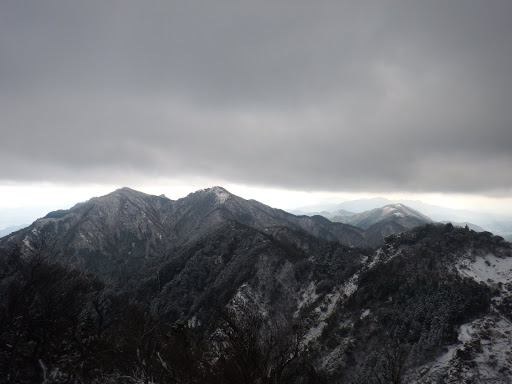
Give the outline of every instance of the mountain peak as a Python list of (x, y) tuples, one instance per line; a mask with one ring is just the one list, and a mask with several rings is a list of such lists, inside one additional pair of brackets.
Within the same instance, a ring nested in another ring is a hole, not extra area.
[(396, 216), (402, 217), (406, 216), (415, 217), (422, 220), (426, 222), (433, 222), (433, 220), (427, 216), (401, 203), (390, 204), (385, 206), (381, 208), (377, 208), (369, 212), (380, 212), (381, 215), (388, 215), (390, 214)]
[(226, 193), (230, 194), (231, 193), (224, 188), (220, 186), (214, 186), (208, 189), (216, 193)]
[[(144, 198), (150, 196), (143, 192), (138, 191), (128, 187), (123, 187), (115, 190), (105, 195), (97, 197), (94, 197), (87, 202), (92, 201), (107, 203), (111, 203), (118, 200), (127, 198), (132, 199)], [(81, 205), (82, 203), (77, 204)]]
[(122, 187), (117, 189), (113, 192), (112, 193), (114, 194), (123, 192), (126, 193), (142, 193), (140, 192), (128, 187)]
[(394, 204), (390, 204), (383, 207), (370, 210), (370, 212), (377, 212), (381, 215), (389, 215), (389, 214), (397, 216), (403, 216), (403, 214), (407, 211), (407, 207), (405, 205), (398, 203)]
[(217, 203), (221, 204), (225, 202), (232, 194), (224, 188), (220, 186), (212, 186), (214, 187), (204, 189), (203, 191), (207, 193), (211, 193), (215, 194), (217, 202)]

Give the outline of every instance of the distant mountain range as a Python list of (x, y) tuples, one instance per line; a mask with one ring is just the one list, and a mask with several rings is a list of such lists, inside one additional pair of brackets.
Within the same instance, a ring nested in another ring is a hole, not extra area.
[(403, 204), (395, 203), (357, 213), (337, 212), (344, 222), (334, 222), (320, 215), (299, 216), (233, 195), (220, 186), (201, 190), (176, 201), (126, 188), (80, 203), (70, 209), (53, 211), (29, 226), (0, 239), (0, 378), (0, 382), (110, 383), (163, 382), (230, 384), (239, 383), (399, 383), (508, 382), (512, 374), (512, 342), (512, 245), (489, 233), (434, 222), (431, 218)]
[(381, 208), (376, 208), (359, 213), (353, 213), (343, 210), (339, 210), (332, 213), (320, 213), (334, 222), (341, 222), (359, 227), (363, 229), (367, 229), (373, 225), (385, 222), (393, 221), (400, 224), (403, 228), (403, 230), (410, 229), (423, 224), (435, 222), (432, 219), (402, 204), (399, 203), (387, 205)]
[(94, 198), (86, 202), (78, 204), (68, 210), (53, 211), (35, 222), (24, 231), (14, 234), (11, 238), (20, 240), (25, 237), (36, 238), (41, 233), (50, 232), (60, 239), (60, 246), (74, 250), (79, 263), (90, 263), (93, 258), (89, 256), (85, 258), (79, 254), (100, 254), (110, 249), (116, 250), (118, 257), (125, 257), (126, 252), (134, 259), (148, 257), (149, 254), (162, 254), (173, 248), (195, 240), (217, 228), (221, 227), (234, 221), (267, 232), (276, 231), (283, 227), (307, 232), (311, 235), (331, 241), (339, 241), (346, 245), (362, 247), (380, 245), (386, 236), (406, 230), (422, 224), (432, 222), (429, 218), (402, 205), (391, 206), (386, 209), (378, 209), (350, 217), (346, 223), (332, 222), (319, 215), (311, 216), (296, 216), (281, 210), (272, 208), (253, 200), (246, 200), (232, 194), (220, 186), (189, 194), (184, 198), (174, 201), (162, 196), (152, 196), (127, 188), (123, 188), (103, 197)]
[(22, 224), (24, 225), (10, 226), (0, 230), (0, 238), (8, 235), (14, 232), (27, 227), (30, 225), (28, 224)]
[[(471, 228), (485, 230), (500, 235), (509, 240), (512, 240), (512, 218), (504, 215), (498, 215), (467, 210), (453, 209), (434, 205), (412, 200), (394, 200), (378, 197), (379, 198), (359, 199), (336, 204), (303, 207), (295, 210), (290, 210), (291, 213), (298, 214), (317, 214), (319, 211), (323, 215), (335, 221), (346, 222), (341, 218), (352, 213), (360, 213), (393, 204), (402, 204), (419, 212), (438, 222), (449, 222), (467, 225)], [(335, 212), (342, 212), (339, 215)]]

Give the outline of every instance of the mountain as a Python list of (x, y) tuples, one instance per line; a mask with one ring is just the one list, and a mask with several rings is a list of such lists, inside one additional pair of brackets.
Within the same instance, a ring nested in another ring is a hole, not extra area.
[(27, 228), (0, 240), (0, 310), (4, 315), (0, 324), (0, 382), (40, 382), (127, 383), (131, 382), (234, 383), (402, 383), (507, 382), (512, 372), (510, 335), (512, 331), (512, 245), (489, 233), (430, 222), (387, 237), (375, 249), (355, 247), (357, 241), (366, 246), (371, 228), (410, 224), (413, 216), (419, 221), (429, 219), (406, 207), (393, 206), (360, 216), (358, 221), (366, 230), (319, 217), (295, 216), (251, 200), (243, 200), (220, 187), (213, 187), (174, 201), (124, 188), (67, 209), (50, 213)]
[(359, 213), (370, 210), (375, 208), (379, 208), (391, 204), (400, 202), (380, 197), (375, 198), (363, 199), (352, 200), (336, 204), (323, 204), (300, 207), (295, 210), (290, 211), (293, 213), (302, 214), (310, 214), (313, 212), (319, 212), (323, 211), (328, 212), (332, 212), (340, 210), (357, 213)]
[(323, 217), (295, 216), (284, 211), (272, 208), (253, 200), (246, 200), (232, 194), (219, 186), (191, 193), (184, 198), (174, 201), (162, 196), (152, 196), (127, 188), (122, 188), (102, 197), (93, 198), (86, 202), (78, 204), (68, 210), (53, 211), (24, 230), (2, 240), (0, 244), (10, 241), (28, 244), (39, 239), (43, 234), (58, 239), (58, 248), (69, 250), (71, 259), (76, 266), (106, 273), (116, 272), (130, 275), (130, 270), (136, 270), (149, 258), (160, 257), (173, 249), (194, 241), (219, 228), (235, 222), (263, 231), (272, 231), (281, 227), (305, 231), (310, 234), (331, 241), (340, 241), (345, 244), (355, 246), (366, 246), (367, 242), (361, 229), (343, 223), (333, 223)]
[(417, 226), (435, 222), (432, 219), (400, 203), (387, 205), (381, 208), (377, 208), (359, 213), (355, 213), (343, 210), (335, 211), (331, 213), (323, 211), (318, 213), (334, 222), (340, 222), (360, 228), (364, 230), (364, 234), (368, 244), (374, 245), (378, 245), (382, 243), (382, 239), (390, 235), (403, 232), (412, 229)]
[(387, 205), (399, 203), (399, 201), (386, 199), (386, 198), (377, 197), (377, 198), (364, 199), (360, 199), (351, 201), (344, 202), (340, 204), (336, 205), (336, 209), (343, 209), (358, 213), (368, 211), (376, 208), (380, 208)]
[(346, 223), (359, 227), (365, 230), (366, 237), (370, 243), (376, 243), (381, 239), (393, 234), (405, 232), (419, 226), (434, 222), (433, 220), (417, 211), (410, 208), (402, 204), (392, 204), (386, 206), (357, 214), (351, 216), (346, 219)]
[(381, 208), (377, 208), (357, 214), (348, 216), (345, 222), (363, 229), (367, 229), (377, 224), (387, 223), (392, 221), (401, 226), (404, 230), (408, 230), (420, 225), (434, 222), (433, 220), (417, 211), (410, 208), (402, 204), (391, 204)]
[(512, 219), (511, 215), (484, 213), (486, 212), (477, 212), (469, 210), (455, 209), (433, 205), (414, 200), (392, 200), (379, 197), (377, 198), (361, 199), (348, 201), (338, 204), (331, 204), (327, 205), (303, 207), (298, 210), (293, 210), (290, 212), (311, 215), (315, 212), (322, 211), (322, 215), (332, 220), (341, 222), (345, 222), (343, 215), (334, 219), (335, 212), (339, 210), (360, 213), (393, 204), (402, 204), (421, 212), (436, 221), (441, 222), (463, 223), (475, 228), (482, 228), (502, 236), (508, 240), (512, 240)]

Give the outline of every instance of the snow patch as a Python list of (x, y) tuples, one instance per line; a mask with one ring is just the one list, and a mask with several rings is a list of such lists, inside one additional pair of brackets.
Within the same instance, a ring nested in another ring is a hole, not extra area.
[(196, 328), (196, 327), (201, 325), (201, 321), (195, 315), (187, 321), (188, 325), (188, 327), (192, 328)]
[(462, 275), (473, 279), (478, 282), (483, 282), (487, 284), (494, 283), (502, 283), (504, 284), (512, 282), (512, 257), (500, 258), (492, 254), (488, 254), (485, 256), (478, 256), (472, 260), (468, 259), (462, 261), (458, 264), (456, 266), (457, 271)]
[(471, 341), (475, 331), (472, 324), (470, 323), (466, 323), (468, 324), (463, 324), (460, 328), (458, 338), (459, 341), (463, 343)]
[(319, 337), (327, 324), (326, 319), (331, 316), (337, 306), (338, 303), (346, 300), (354, 293), (357, 288), (357, 284), (356, 283), (359, 277), (359, 273), (356, 273), (344, 284), (340, 288), (335, 288), (333, 292), (325, 296), (324, 301), (319, 307), (315, 308), (315, 310), (318, 314), (318, 319), (319, 323), (315, 326), (309, 329), (309, 330), (305, 335), (302, 341), (302, 345), (306, 345)]
[(362, 313), (360, 317), (360, 319), (364, 319), (366, 317), (370, 314), (370, 309), (365, 309)]
[(426, 383), (437, 382), (434, 378), (447, 377), (457, 377), (460, 382), (473, 382), (474, 377), (479, 379), (475, 382), (496, 383), (508, 383), (512, 370), (512, 347), (510, 341), (512, 334), (512, 323), (498, 313), (495, 313), (460, 326), (458, 337), (459, 343), (450, 346), (447, 351), (433, 362), (428, 363), (414, 370), (407, 375), (407, 382), (414, 383)]
[(81, 239), (87, 243), (89, 242), (89, 241), (83, 233), (79, 232), (79, 237), (80, 235)]
[(298, 302), (297, 307), (297, 313), (296, 311), (297, 316), (301, 308), (315, 302), (318, 298), (319, 296), (316, 292), (316, 286), (314, 282), (312, 280), (304, 292), (302, 293), (301, 297)]
[(359, 273), (357, 273), (352, 276), (347, 283), (344, 284), (341, 291), (347, 298), (351, 296), (355, 291), (357, 289), (357, 285), (356, 283), (359, 278)]
[(34, 250), (34, 249), (31, 243), (30, 242), (30, 241), (26, 236), (23, 241), (24, 248), (25, 247), (27, 248), (25, 249), (32, 250), (30, 251)]
[(224, 189), (220, 187), (214, 187), (210, 190), (215, 193), (217, 203), (222, 204), (229, 198), (230, 194)]
[(38, 360), (40, 366), (42, 370), (43, 378), (42, 384), (44, 384), (48, 383), (47, 373), (47, 369), (45, 365), (41, 359)]
[(227, 307), (236, 310), (238, 306), (255, 305), (260, 313), (265, 317), (269, 314), (263, 302), (263, 299), (259, 293), (252, 288), (248, 283), (243, 283), (228, 304)]
[(385, 215), (393, 213), (397, 209), (393, 206), (391, 205), (387, 205), (389, 206), (382, 207), (382, 215)]

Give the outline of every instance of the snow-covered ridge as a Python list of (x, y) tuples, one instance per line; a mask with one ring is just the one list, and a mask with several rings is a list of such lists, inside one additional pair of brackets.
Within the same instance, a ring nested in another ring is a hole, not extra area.
[(213, 186), (215, 187), (207, 188), (198, 191), (199, 193), (203, 193), (208, 194), (212, 193), (214, 194), (216, 198), (216, 202), (219, 204), (223, 204), (231, 195), (231, 193), (224, 188), (219, 186)]

